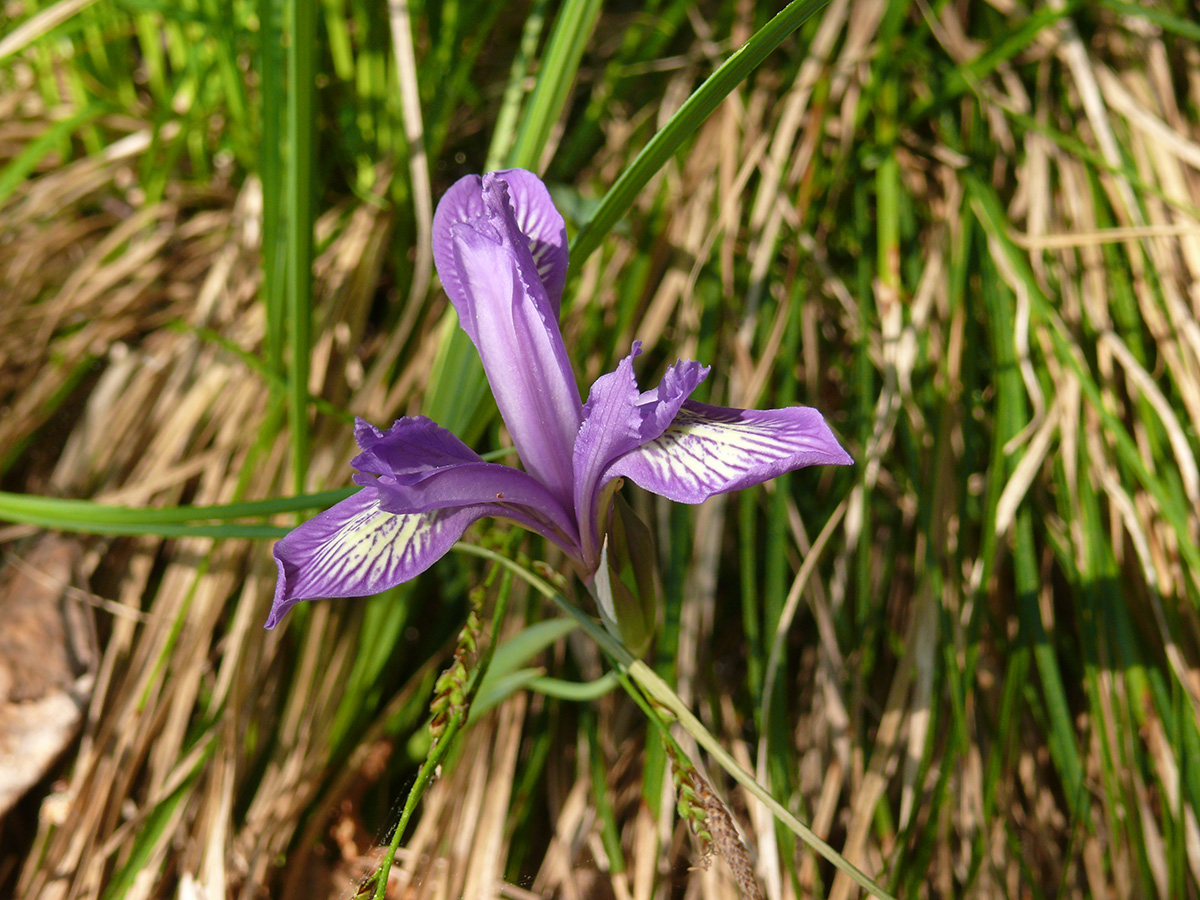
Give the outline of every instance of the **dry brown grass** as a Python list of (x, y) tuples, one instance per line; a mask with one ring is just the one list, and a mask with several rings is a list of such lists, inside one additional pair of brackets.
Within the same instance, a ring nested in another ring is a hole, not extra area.
[[(1104, 500), (1104, 529), (1188, 722), (1200, 717), (1200, 622), (1188, 598), (1200, 576), (1185, 565), (1168, 512), (1129, 476), (1077, 374), (1060, 357), (998, 235), (989, 235), (992, 262), (1015, 295), (1030, 422), (1013, 445), (1025, 454), (1011, 472), (968, 471), (965, 445), (978, 431), (980, 408), (962, 390), (972, 312), (951, 302), (947, 271), (971, 205), (964, 198), (964, 157), (922, 133), (902, 136), (898, 176), (930, 218), (914, 245), (916, 280), (884, 266), (866, 297), (847, 284), (829, 221), (812, 211), (850, 189), (829, 176), (860, 136), (855, 104), (868, 85), (883, 2), (833, 0), (795, 81), (777, 85), (769, 72), (729, 100), (646, 192), (640, 213), (652, 218), (663, 195), (674, 199), (649, 252), (626, 236), (585, 264), (565, 328), (569, 345), (617, 321), (626, 267), (647, 251), (654, 269), (634, 330), (649, 350), (689, 359), (705, 336), (701, 272), (741, 300), (721, 324), (722, 368), (713, 401), (752, 406), (769, 400), (795, 279), (814, 278), (800, 336), (803, 396), (846, 391), (836, 353), (864, 338), (880, 385), (859, 457), (861, 479), (820, 530), (786, 502), (792, 582), (782, 624), (799, 807), (857, 866), (884, 874), (912, 832), (937, 835), (926, 869), (926, 896), (1018, 897), (1035, 884), (1061, 896), (1135, 896), (1146, 882), (1122, 821), (1136, 819), (1159, 896), (1170, 894), (1166, 843), (1182, 839), (1192, 895), (1200, 881), (1200, 829), (1180, 794), (1181, 764), (1159, 713), (1121, 663), (1100, 658), (1096, 708), (1069, 685), (1093, 822), (1089, 830), (1068, 815), (1043, 726), (1027, 714), (1008, 735), (1012, 764), (989, 772), (1011, 645), (1019, 627), (1008, 577), (985, 578), (955, 492), (981, 493), (987, 478), (1005, 479), (995, 520), (982, 525), (1008, 542), (1021, 502), (1039, 501), (1045, 529), (1081, 560), (1094, 550), (1071, 512), (1082, 480)], [(130, 861), (133, 835), (155, 834), (123, 897), (340, 897), (374, 865), (381, 836), (363, 824), (364, 797), (405, 787), (382, 781), (397, 743), (383, 723), (429, 683), (437, 653), (397, 693), (338, 772), (331, 772), (328, 733), (354, 656), (363, 613), (355, 604), (315, 604), (301, 642), (261, 630), (275, 574), (265, 542), (149, 538), (70, 538), (82, 560), (71, 584), (96, 609), (102, 650), (81, 731), (46, 798), (3, 823), (0, 880), (13, 879), (20, 898), (99, 898)], [(138, 122), (106, 121), (123, 135), (101, 156), (49, 160), (0, 207), (0, 455), (7, 489), (151, 507), (264, 498), (288, 493), (287, 444), (269, 428), (273, 393), (267, 376), (232, 349), (261, 354), (266, 321), (257, 297), (261, 200), (256, 181), (220, 173), (209, 187), (171, 180), (161, 201), (145, 203), (136, 168), (152, 137)], [(1194, 424), (1200, 420), (1200, 132), (1200, 57), (1188, 47), (1180, 74), (1161, 35), (1116, 29), (1096, 46), (1065, 26), (1046, 29), (1027, 57), (1045, 91), (1036, 91), (1006, 63), (974, 88), (997, 152), (991, 181), (1008, 192), (1009, 233), (1069, 334), (1096, 337), (1084, 367), (1148, 459), (1152, 442), (1138, 415), (1156, 419), (1190, 510), (1200, 508)], [(609, 696), (594, 707), (627, 869), (615, 873), (601, 843), (586, 741), (562, 724), (540, 788), (541, 859), (522, 861), (530, 883), (506, 885), (513, 793), (546, 707), (540, 695), (517, 695), (482, 720), (429, 794), (392, 877), (391, 897), (733, 898), (739, 891), (722, 862), (693, 872), (701, 853), (667, 803), (656, 819), (640, 796), (644, 732), (625, 701)], [(392, 334), (375, 333), (371, 313), (387, 268), (393, 212), (348, 200), (321, 217), (311, 393), (377, 422), (417, 409), (443, 304), (436, 296), (409, 303)], [(733, 510), (720, 499), (698, 513), (678, 650), (678, 690), (743, 764), (768, 778), (768, 749), (713, 669), (725, 614), (721, 566)], [(855, 890), (780, 839), (760, 806), (716, 772), (705, 774), (736, 817), (770, 900)], [(863, 680), (860, 647), (838, 635), (837, 619), (853, 600), (856, 554), (869, 545), (874, 594), (896, 653)], [(629, 160), (629, 139), (644, 116), (667, 116), (717, 49), (701, 40), (656, 107), (606, 120), (607, 142), (590, 174), (608, 184)], [(947, 695), (941, 666), (977, 647), (980, 616), (985, 643), (960, 714), (973, 742), (943, 773)], [(56, 117), (29, 87), (0, 98), (0, 164), (11, 159)], [(344, 484), (353, 442), (341, 420), (317, 416), (309, 488)], [(1107, 248), (1119, 244), (1155, 367), (1148, 372), (1122, 336)], [(1052, 551), (1040, 548), (1042, 621), (1053, 635), (1072, 631)], [(928, 22), (947, 55), (966, 64), (981, 51), (951, 5)], [(920, 435), (938, 474), (918, 483), (897, 462), (903, 432)], [(1075, 136), (1114, 171), (1011, 122), (1012, 110)], [(588, 382), (636, 335), (606, 332), (581, 363)], [(42, 546), (30, 527), (9, 526), (0, 535), (14, 559), (32, 560)], [(872, 501), (899, 510), (899, 523), (874, 531), (864, 511)], [(592, 678), (603, 670), (594, 648), (571, 645), (573, 664)], [(922, 377), (940, 379), (944, 404), (931, 410), (919, 398)], [(1165, 810), (1183, 810), (1182, 836), (1164, 833)], [(1114, 746), (1145, 765), (1116, 766), (1105, 758)], [(954, 803), (927, 805), (943, 777)], [(1116, 218), (1094, 207), (1093, 177)], [(1037, 376), (1049, 370), (1056, 392), (1048, 396)], [(931, 523), (910, 548), (921, 512)]]
[[(262, 347), (264, 322), (257, 296), (261, 197), (253, 179), (238, 192), (217, 182), (205, 191), (174, 182), (154, 206), (138, 206), (135, 165), (151, 139), (149, 131), (133, 131), (102, 157), (49, 166), (19, 187), (0, 218), (0, 291), (8, 298), (0, 309), (1, 401), (0, 446), (11, 454), (28, 445), (8, 480), (25, 491), (133, 506), (205, 505), (281, 494), (286, 446), (278, 440), (259, 443), (271, 395), (265, 378), (209, 333), (252, 355)], [(214, 894), (256, 895), (276, 857), (289, 845), (323, 773), (322, 735), (310, 733), (306, 718), (336, 704), (348, 647), (314, 632), (296, 683), (279, 683), (278, 637), (265, 639), (260, 627), (275, 575), (268, 545), (259, 542), (145, 538), (75, 540), (85, 553), (80, 576), (100, 610), (103, 654), (80, 742), (42, 815), (16, 891), (23, 897), (97, 896), (128, 857), (131, 835), (152, 826), (146, 816), (178, 791), (184, 802), (172, 807), (147, 869), (196, 877)], [(317, 265), (321, 317), (338, 325), (326, 329), (314, 352), (313, 389), (344, 403), (355, 386), (357, 407), (379, 416), (389, 388), (369, 362), (390, 354), (406, 335), (391, 336), (391, 345), (363, 333), (389, 231), (387, 217), (372, 205), (329, 211), (317, 229), (330, 243)], [(346, 429), (321, 435), (310, 476), (313, 483), (335, 482), (351, 451)], [(279, 728), (273, 755), (259, 774), (244, 768), (245, 729)], [(0, 145), (13, 151), (41, 121), (6, 119)], [(139, 878), (129, 896), (156, 896), (163, 887), (157, 879)], [(9, 545), (18, 560), (37, 552), (27, 541)], [(235, 801), (248, 804), (240, 829), (230, 819)], [(33, 821), (5, 825), (15, 843)], [(9, 526), (4, 537), (17, 540), (31, 529)], [(245, 794), (249, 775), (260, 777), (260, 791)]]

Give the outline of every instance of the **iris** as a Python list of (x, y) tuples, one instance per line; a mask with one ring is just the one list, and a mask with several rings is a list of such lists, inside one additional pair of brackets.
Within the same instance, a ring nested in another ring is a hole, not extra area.
[(565, 226), (543, 183), (530, 172), (515, 169), (460, 179), (441, 199), (433, 223), (434, 258), (441, 281), (480, 357), (501, 414), (525, 470), (486, 461), (446, 429), (423, 416), (401, 418), (385, 432), (359, 419), (354, 433), (362, 452), (351, 462), (362, 490), (293, 530), (273, 549), (279, 575), (267, 626), (272, 629), (293, 605), (307, 599), (372, 595), (417, 576), (447, 552), (473, 521), (485, 516), (504, 517), (546, 537), (567, 552), (587, 581), (601, 568), (616, 488), (625, 477), (647, 490), (679, 502), (699, 503), (711, 496), (753, 485), (806, 465), (852, 463), (816, 409), (798, 407), (758, 411), (712, 406), (687, 399), (710, 371), (697, 361), (677, 361), (655, 389), (640, 391), (632, 369), (639, 343), (614, 371), (599, 377), (582, 403), (557, 320), (569, 262)]

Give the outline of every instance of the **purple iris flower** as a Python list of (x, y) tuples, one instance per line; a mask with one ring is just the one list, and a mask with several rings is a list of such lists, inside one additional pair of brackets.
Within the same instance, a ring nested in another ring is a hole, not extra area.
[(293, 530), (274, 547), (279, 576), (267, 627), (272, 629), (293, 605), (307, 599), (372, 595), (417, 576), (447, 552), (472, 522), (487, 515), (510, 519), (559, 545), (589, 580), (600, 565), (614, 494), (622, 477), (672, 500), (696, 504), (715, 494), (744, 488), (807, 465), (852, 463), (816, 409), (797, 407), (762, 411), (722, 408), (688, 400), (710, 369), (694, 361), (677, 361), (654, 390), (640, 391), (632, 369), (640, 344), (612, 371), (593, 383), (587, 403), (582, 403), (557, 320), (569, 259), (564, 223), (543, 183), (530, 172), (516, 169), (460, 179), (440, 201), (433, 223), (434, 256), (439, 275), (464, 329), (477, 348), (501, 414), (526, 471), (486, 461), (448, 431), (424, 416), (401, 418), (384, 432), (359, 419), (354, 433), (362, 451), (352, 462), (362, 490)]

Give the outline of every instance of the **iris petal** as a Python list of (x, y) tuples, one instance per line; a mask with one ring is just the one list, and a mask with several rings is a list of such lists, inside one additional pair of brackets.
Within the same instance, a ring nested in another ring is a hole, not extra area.
[[(537, 193), (525, 177), (513, 179), (520, 189), (512, 190), (502, 175), (491, 174), (483, 177), (471, 176), (455, 185), (439, 204), (434, 221), (434, 255), (440, 277), (466, 331), (477, 348), (500, 412), (526, 469), (546, 485), (565, 506), (572, 502), (571, 452), (580, 423), (581, 402), (557, 320), (558, 303), (551, 298), (530, 248), (532, 238), (520, 229), (523, 218), (541, 232), (547, 230), (549, 198), (542, 186), (545, 202), (530, 211), (531, 197)], [(550, 249), (547, 259), (556, 259), (557, 250)], [(514, 200), (525, 205), (519, 210), (514, 207)], [(557, 271), (562, 267), (542, 261)]]
[(692, 361), (680, 361), (671, 367), (657, 388), (640, 393), (633, 371), (633, 359), (641, 353), (640, 342), (635, 341), (630, 354), (619, 363), (616, 370), (598, 378), (592, 387), (583, 412), (583, 422), (574, 446), (575, 506), (585, 560), (592, 565), (598, 557), (604, 524), (600, 519), (606, 512), (601, 501), (602, 489), (617, 475), (610, 473), (609, 466), (615, 460), (656, 438), (670, 425), (681, 405), (708, 374), (709, 368)]
[(274, 554), (279, 572), (274, 599), (266, 627), (273, 628), (291, 607), (306, 599), (373, 595), (417, 576), (445, 554), (472, 522), (491, 511), (485, 508), (471, 507), (404, 515), (383, 511), (377, 490), (368, 487), (301, 525), (275, 544)]
[[(559, 314), (562, 292), (568, 270), (568, 245), (565, 224), (544, 184), (531, 172), (519, 168), (494, 172), (488, 177), (501, 179), (507, 185), (517, 227), (524, 236), (537, 272), (542, 282), (556, 320)], [(471, 175), (459, 180), (448, 190), (439, 203), (433, 226), (433, 244), (440, 277), (447, 292), (456, 307), (465, 299), (459, 275), (451, 265), (442, 265), (452, 241), (452, 229), (455, 224), (478, 221), (487, 218), (483, 192), (483, 176)]]
[[(483, 504), (498, 505), (505, 510), (495, 514), (513, 518), (564, 545), (572, 553), (579, 542), (573, 516), (543, 484), (530, 475), (508, 466), (486, 462), (451, 432), (422, 415), (397, 420), (390, 429), (382, 431), (359, 419), (356, 425), (356, 437), (363, 451), (351, 464), (361, 473), (354, 477), (355, 483), (378, 490), (382, 510), (392, 513), (405, 514)], [(515, 517), (513, 507), (523, 510), (523, 516)]]
[(482, 458), (451, 432), (423, 415), (396, 420), (390, 429), (382, 430), (361, 419), (356, 419), (355, 436), (362, 451), (351, 463), (354, 468), (374, 475), (389, 476), (399, 481), (415, 481), (448, 466), (482, 462)]
[(579, 556), (577, 532), (573, 518), (542, 484), (522, 471), (484, 461), (453, 434), (425, 417), (400, 418), (385, 432), (359, 419), (355, 433), (363, 452), (353, 462), (361, 472), (353, 479), (365, 489), (297, 528), (275, 545), (279, 577), (268, 625), (272, 628), (296, 602), (321, 597), (363, 596), (376, 593), (419, 575), (446, 552), (472, 522), (486, 515), (508, 518), (550, 539), (574, 556)]
[(568, 251), (567, 234), (563, 218), (555, 206), (545, 185), (531, 172), (520, 169), (511, 169), (496, 173), (508, 186), (518, 228), (527, 240), (534, 263), (543, 283), (556, 320), (560, 314), (561, 298), (568, 270)]
[(661, 435), (617, 460), (606, 472), (606, 477), (626, 476), (645, 489), (678, 502), (698, 503), (713, 495), (755, 485), (798, 468), (817, 464), (846, 465), (854, 462), (834, 437), (821, 414), (815, 409), (800, 407), (758, 411), (718, 407), (691, 401), (684, 402), (671, 424)]
[(523, 508), (531, 520), (543, 523), (536, 530), (543, 532), (555, 532), (573, 545), (577, 540), (574, 519), (546, 488), (528, 474), (504, 465), (479, 461), (449, 466), (431, 472), (418, 480), (404, 481), (367, 474), (355, 475), (354, 482), (378, 490), (382, 510), (403, 514), (483, 504)]

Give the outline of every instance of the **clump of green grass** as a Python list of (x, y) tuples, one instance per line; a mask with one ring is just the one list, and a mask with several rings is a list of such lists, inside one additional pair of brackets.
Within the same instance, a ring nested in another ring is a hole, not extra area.
[[(654, 3), (635, 13), (585, 1), (512, 9), (484, 0), (408, 6), (199, 3), (22, 6), (0, 45), (0, 482), (5, 553), (24, 559), (39, 527), (77, 533), (104, 652), (82, 731), (53, 783), (1, 823), (0, 884), (20, 896), (103, 897), (345, 894), (373, 872), (429, 745), (429, 701), (475, 600), (486, 623), (501, 596), (508, 613), (479, 640), (496, 651), (474, 706), (406, 829), (391, 877), (395, 896), (738, 896), (724, 862), (693, 871), (705, 852), (676, 814), (669, 742), (616, 685), (610, 659), (528, 584), (465, 552), (378, 599), (307, 604), (280, 634), (260, 632), (274, 578), (268, 538), (329, 497), (277, 499), (347, 486), (351, 412), (378, 422), (422, 410), (480, 446), (503, 446), (487, 389), (430, 276), (427, 237), (433, 200), (461, 173), (515, 163), (543, 171), (570, 223), (575, 263), (562, 325), (586, 381), (643, 340), (646, 379), (679, 356), (717, 362), (704, 399), (741, 406), (818, 405), (857, 457), (853, 470), (805, 473), (691, 510), (629, 495), (655, 529), (665, 597), (648, 665), (786, 808), (895, 896), (1193, 896), (1200, 893), (1198, 526), (1200, 163), (1197, 30), (1178, 8), (1112, 3), (1038, 8), (835, 0), (727, 83), (701, 85), (737, 47), (770, 32), (769, 16), (748, 3)], [(740, 826), (765, 897), (850, 896), (860, 889), (811, 851), (677, 728), (671, 734)], [(548, 547), (499, 531), (476, 539), (554, 568)]]

